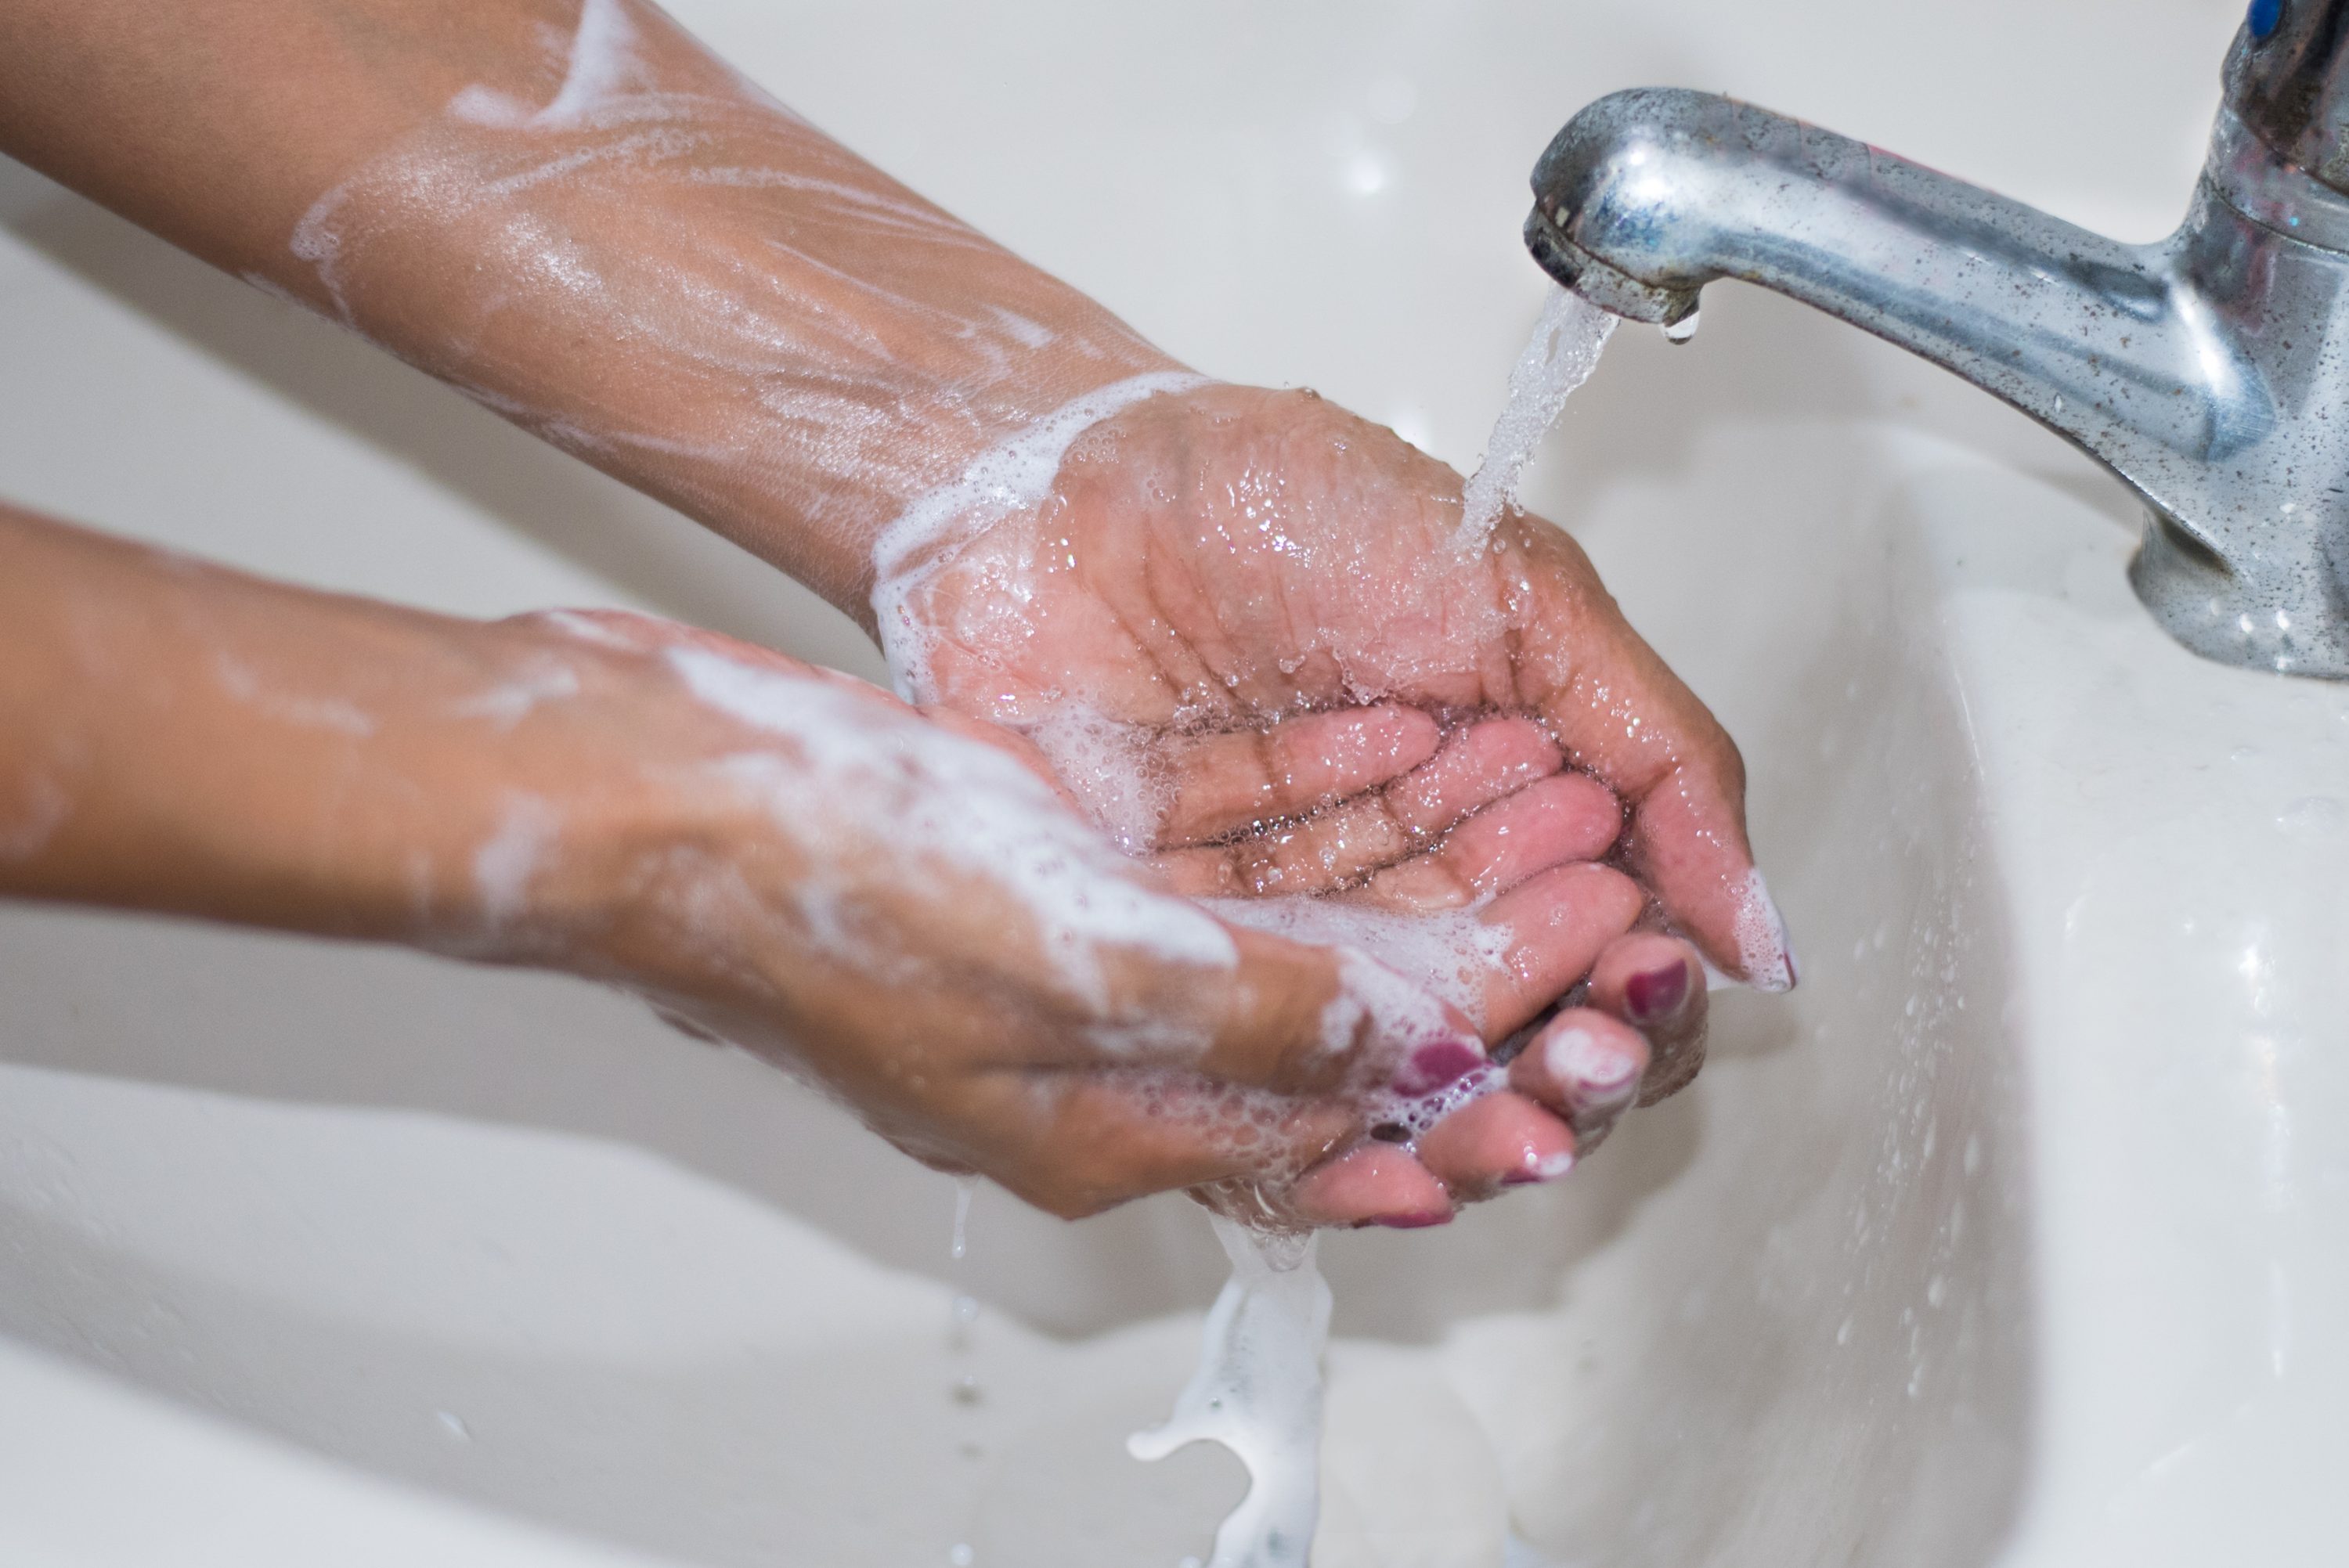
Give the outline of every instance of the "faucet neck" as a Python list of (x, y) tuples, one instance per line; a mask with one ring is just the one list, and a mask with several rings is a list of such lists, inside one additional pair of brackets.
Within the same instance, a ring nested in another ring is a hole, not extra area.
[(2349, 253), (2349, 195), (2312, 175), (2305, 168), (2289, 161), (2229, 108), (2222, 108), (2215, 126), (2204, 177), (2210, 194), (2250, 220), (2291, 239), (2333, 252)]
[(2349, 0), (2267, 0), (2254, 5), (2228, 57), (2224, 71), (2225, 111), (2277, 156), (2335, 193), (2349, 197)]

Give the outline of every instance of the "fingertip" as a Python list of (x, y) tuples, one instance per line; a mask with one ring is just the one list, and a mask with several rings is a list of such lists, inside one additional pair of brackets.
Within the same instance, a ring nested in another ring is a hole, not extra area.
[(1511, 1086), (1572, 1117), (1594, 1106), (1630, 1097), (1650, 1065), (1651, 1053), (1646, 1037), (1620, 1019), (1588, 1006), (1561, 1010), (1510, 1065)]
[(1444, 1119), (1418, 1141), (1416, 1152), (1421, 1161), (1457, 1196), (1480, 1197), (1499, 1187), (1554, 1181), (1573, 1169), (1577, 1150), (1575, 1135), (1566, 1122), (1526, 1096), (1503, 1090), (1483, 1097)]
[(1308, 1171), (1289, 1191), (1288, 1204), (1299, 1218), (1315, 1225), (1345, 1226), (1381, 1225), (1407, 1230), (1446, 1222), (1453, 1215), (1453, 1204), (1447, 1188), (1411, 1153), (1394, 1145), (1371, 1141)]
[(1670, 1028), (1685, 1010), (1702, 1006), (1705, 995), (1704, 966), (1702, 958), (1687, 942), (1662, 933), (1650, 931), (1628, 933), (1607, 946), (1591, 967), (1588, 998), (1590, 1006), (1621, 1018), (1634, 1027), (1647, 1032)]
[(1516, 1029), (1583, 977), (1604, 950), (1629, 931), (1646, 907), (1646, 892), (1627, 875), (1607, 865), (1582, 861), (1557, 867), (1537, 875), (1491, 903), (1483, 913), (1486, 923), (1506, 930), (1508, 946), (1486, 987), (1485, 1024), (1498, 1037)]
[(1734, 928), (1745, 980), (1757, 990), (1780, 994), (1793, 989), (1798, 981), (1798, 967), (1787, 926), (1759, 868), (1749, 868), (1743, 890)]

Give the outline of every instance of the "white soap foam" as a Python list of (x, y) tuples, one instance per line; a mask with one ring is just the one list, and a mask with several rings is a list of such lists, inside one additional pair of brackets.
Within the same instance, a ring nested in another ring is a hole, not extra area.
[(72, 814), (72, 800), (65, 789), (47, 775), (36, 773), (24, 780), (20, 800), (14, 814), (0, 814), (0, 861), (28, 861), (42, 852)]
[(223, 651), (214, 655), (213, 668), (219, 684), (230, 696), (275, 719), (310, 728), (336, 731), (356, 739), (372, 737), (377, 727), (375, 718), (355, 704), (341, 697), (322, 697), (285, 692), (264, 685), (254, 668)]
[(874, 547), (875, 583), (871, 597), (884, 652), (899, 694), (913, 701), (935, 700), (929, 661), (936, 634), (911, 613), (911, 597), (955, 552), (1005, 519), (1034, 510), (1047, 498), (1070, 446), (1091, 427), (1151, 397), (1207, 386), (1207, 378), (1191, 373), (1163, 371), (1130, 377), (1083, 394), (977, 457), (957, 478), (916, 498), (878, 535)]
[(1454, 543), (1462, 553), (1473, 553), (1485, 548), (1505, 510), (1516, 504), (1519, 478), (1534, 449), (1573, 395), (1593, 373), (1618, 319), (1562, 287), (1553, 287), (1533, 335), (1509, 376), (1507, 401), (1495, 424), (1482, 461), (1463, 491), (1463, 518)]
[(506, 801), (497, 830), (475, 851), (472, 862), (473, 876), (485, 923), (493, 934), (526, 912), (529, 884), (559, 836), (560, 821), (551, 805), (536, 797), (518, 796)]
[[(1123, 857), (1067, 810), (1049, 786), (1005, 753), (911, 716), (891, 712), (827, 681), (764, 670), (702, 649), (671, 649), (668, 662), (698, 698), (743, 722), (790, 740), (800, 754), (800, 767), (782, 767), (767, 758), (745, 758), (737, 774), (770, 791), (779, 816), (804, 839), (807, 824), (846, 810), (861, 813), (910, 856), (959, 867), (1011, 891), (1035, 920), (1040, 938), (1074, 990), (1097, 1006), (1108, 1005), (1101, 947), (1130, 946), (1170, 962), (1228, 970), (1238, 959), (1227, 933), (1196, 904), (1148, 888)], [(820, 875), (812, 894), (828, 892)]]
[(1512, 943), (1507, 926), (1485, 921), (1475, 909), (1403, 914), (1330, 897), (1285, 897), (1206, 900), (1207, 906), (1226, 922), (1302, 943), (1339, 948), (1373, 965), (1382, 978), (1362, 975), (1364, 988), (1406, 983), (1412, 1001), (1397, 996), (1393, 1005), (1426, 1008), (1429, 1018), (1441, 1019), (1431, 1005), (1439, 998), (1482, 1025), (1485, 986)]
[[(904, 191), (709, 55), (654, 7), (629, 0), (585, 0), (569, 34), (554, 34), (564, 76), (543, 106), (481, 83), (454, 94), (442, 118), (321, 195), (295, 225), (289, 249), (314, 274), (330, 314), (554, 443), (606, 462), (625, 453), (661, 498), (714, 521), (781, 510), (827, 542), (854, 543), (1032, 417), (1037, 355), (1098, 366), (1103, 380), (1164, 361), (1126, 325), (1045, 282), (968, 225)], [(645, 229), (667, 210), (695, 211), (696, 189), (771, 190), (779, 220), (752, 233), (735, 222), (672, 222), (650, 243)], [(469, 265), (439, 273), (429, 326), (410, 311), (419, 252), (465, 256)], [(578, 342), (598, 367), (551, 377), (528, 346), (553, 338)], [(969, 299), (942, 298), (921, 283), (945, 266), (972, 280)], [(595, 386), (625, 384), (661, 395), (601, 398)], [(902, 357), (907, 341), (923, 345), (920, 366)], [(665, 419), (665, 408), (691, 409), (689, 423)]]
[(549, 664), (499, 684), (451, 706), (450, 711), (459, 717), (482, 719), (500, 731), (511, 730), (538, 707), (577, 696), (581, 688), (577, 673), (566, 665)]
[(1792, 989), (1797, 971), (1788, 930), (1769, 892), (1761, 872), (1757, 868), (1748, 872), (1734, 928), (1743, 966), (1754, 988), (1773, 993)]
[(1195, 1441), (1220, 1442), (1240, 1459), (1250, 1473), (1249, 1491), (1219, 1527), (1207, 1568), (1305, 1568), (1317, 1522), (1322, 1401), (1321, 1357), (1327, 1343), (1332, 1297), (1317, 1264), (1315, 1236), (1264, 1233), (1217, 1214), (1212, 1221), (1234, 1271), (1206, 1318), (1200, 1363), (1164, 1424), (1130, 1438), (1127, 1449), (1139, 1460), (1159, 1460)]
[(1154, 849), (1158, 828), (1173, 800), (1173, 785), (1155, 762), (1153, 747), (1157, 732), (1112, 720), (1085, 707), (1071, 703), (1059, 706), (1040, 721), (1021, 728), (1079, 800), (1088, 818), (1129, 855), (1143, 855)]

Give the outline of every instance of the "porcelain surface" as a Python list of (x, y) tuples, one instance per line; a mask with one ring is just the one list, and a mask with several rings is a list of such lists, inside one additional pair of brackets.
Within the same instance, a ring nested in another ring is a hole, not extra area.
[[(2033, 1568), (2338, 1562), (2349, 1343), (2349, 691), (2202, 664), (2151, 626), (2122, 580), (2137, 525), (2119, 490), (2057, 440), (1941, 375), (1775, 298), (1716, 284), (1691, 347), (1627, 328), (1534, 468), (1526, 497), (1583, 538), (1636, 620), (1740, 736), (1752, 769), (1755, 837), (1805, 959), (1791, 997), (1719, 993), (1713, 1059), (1692, 1091), (1639, 1117), (1569, 1181), (1475, 1211), (1444, 1232), (1330, 1238), (1337, 1319), (1320, 1568), (1903, 1564)], [(961, 1266), (947, 1257), (954, 1191), (771, 1071), (668, 1034), (629, 1003), (586, 986), (355, 948), (23, 905), (0, 908), (0, 1561), (106, 1563), (856, 1564), (1168, 1564), (1202, 1550), (1240, 1477), (1216, 1451), (1138, 1466), (1121, 1439), (1165, 1409), (1222, 1272), (1205, 1222), (1179, 1198), (1066, 1227), (982, 1191)], [(979, 7), (681, 0), (672, 7), (788, 102), (1218, 376), (1310, 385), (1470, 465), (1546, 284), (1517, 245), (1530, 160), (1571, 110), (1610, 88), (1657, 81), (1732, 89), (2131, 238), (2157, 234), (2196, 171), (2236, 6), (2215, 0), (1947, 5), (1521, 4)], [(723, 544), (360, 346), (9, 166), (0, 177), (0, 495), (267, 573), (472, 614), (609, 603), (676, 614), (874, 675), (878, 662), (847, 623)], [(948, 1342), (953, 1290), (983, 1303), (968, 1353)]]

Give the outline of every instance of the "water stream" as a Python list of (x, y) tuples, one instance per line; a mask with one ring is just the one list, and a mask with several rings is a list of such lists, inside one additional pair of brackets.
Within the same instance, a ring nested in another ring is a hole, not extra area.
[(1464, 554), (1485, 547), (1504, 511), (1516, 504), (1519, 478), (1534, 449), (1570, 397), (1593, 373), (1618, 319), (1561, 287), (1553, 287), (1531, 337), (1509, 375), (1507, 400), (1494, 427), (1484, 458), (1464, 490), (1462, 520), (1454, 542)]
[[(1199, 1363), (1165, 1423), (1129, 1439), (1128, 1450), (1141, 1460), (1158, 1460), (1195, 1440), (1220, 1442), (1242, 1460), (1250, 1474), (1249, 1491), (1219, 1527), (1206, 1568), (1306, 1568), (1318, 1520), (1323, 1386), (1321, 1366), (1331, 1307), (1330, 1289), (1319, 1270), (1313, 1235), (1267, 1234), (1216, 1215), (1212, 1222), (1234, 1269), (1206, 1319)], [(1484, 549), (1505, 510), (1514, 505), (1523, 468), (1571, 396), (1591, 376), (1618, 319), (1557, 287), (1509, 377), (1507, 399), (1477, 470), (1465, 485), (1455, 546), (1464, 553)]]

